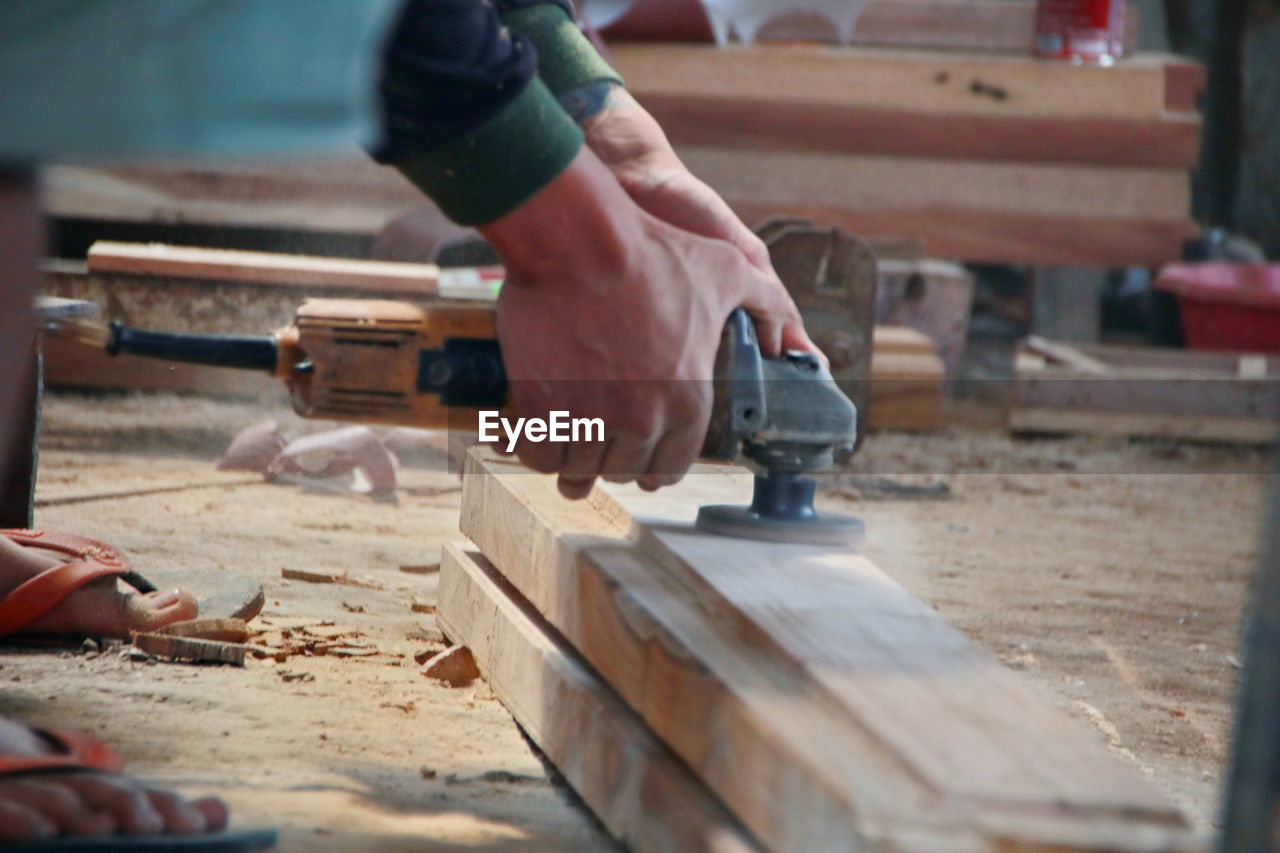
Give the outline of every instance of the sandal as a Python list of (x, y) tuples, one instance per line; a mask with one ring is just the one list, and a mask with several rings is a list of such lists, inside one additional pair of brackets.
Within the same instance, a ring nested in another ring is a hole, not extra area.
[[(273, 849), (279, 840), (276, 830), (252, 830), (248, 831), (206, 833), (197, 835), (113, 836), (68, 837), (49, 839), (4, 846), (7, 853), (68, 853), (75, 851), (102, 853), (225, 853), (247, 853)], [(123, 765), (118, 755), (109, 747), (89, 734), (75, 731), (34, 729), (57, 750), (53, 753), (33, 756), (0, 756), (0, 777), (49, 772), (86, 772), (119, 773)]]
[[(83, 586), (97, 579), (113, 576), (124, 581), (141, 594), (157, 591), (157, 584), (133, 570), (125, 556), (115, 546), (83, 536), (66, 532), (25, 529), (0, 529), (0, 535), (22, 546), (43, 548), (68, 557), (69, 561), (54, 566), (24, 582), (0, 600), (0, 638), (13, 636), (51, 610)], [(265, 601), (261, 585), (249, 578), (232, 572), (207, 569), (166, 572), (162, 584), (192, 588), (199, 600), (200, 614), (204, 619), (222, 617), (250, 619), (260, 611)]]

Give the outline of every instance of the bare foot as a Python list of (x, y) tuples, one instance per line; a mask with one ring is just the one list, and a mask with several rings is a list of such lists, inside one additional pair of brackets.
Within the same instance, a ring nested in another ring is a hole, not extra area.
[[(131, 631), (153, 631), (175, 622), (195, 618), (198, 612), (197, 600), (191, 593), (176, 589), (146, 594), (120, 592), (116, 578), (105, 578), (86, 585), (22, 630), (23, 635), (54, 635), (77, 634), (128, 638)], [(0, 535), (0, 597), (31, 577), (63, 561), (61, 556), (44, 549), (21, 546)]]
[[(188, 801), (173, 792), (149, 788), (132, 778), (112, 773), (55, 771), (47, 773), (33, 772), (0, 779), (0, 842), (34, 841), (62, 836), (186, 834), (221, 831), (227, 824), (227, 807), (218, 798), (204, 798)], [(24, 726), (0, 717), (0, 756), (28, 756), (57, 752), (43, 737)]]

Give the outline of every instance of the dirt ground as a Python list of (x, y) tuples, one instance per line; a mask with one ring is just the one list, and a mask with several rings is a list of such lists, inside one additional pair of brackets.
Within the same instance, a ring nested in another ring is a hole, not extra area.
[[(441, 544), (457, 535), (458, 477), (440, 470), (403, 469), (397, 504), (264, 482), (253, 474), (215, 472), (212, 463), (236, 431), (269, 415), (298, 431), (315, 431), (282, 408), (167, 397), (58, 397), (47, 399), (37, 524), (99, 537), (125, 548), (139, 569), (186, 566), (232, 570), (258, 577), (268, 593), (260, 627), (275, 631), (307, 623), (376, 651), (359, 657), (295, 656), (284, 662), (251, 659), (245, 669), (134, 661), (112, 648), (100, 654), (11, 648), (0, 650), (0, 711), (46, 725), (88, 728), (118, 746), (137, 774), (190, 793), (216, 792), (231, 802), (237, 825), (280, 827), (284, 850), (608, 849), (610, 841), (551, 779), (513, 722), (483, 683), (454, 690), (422, 677), (413, 655), (440, 645), (433, 617), (410, 607), (433, 598), (435, 576), (399, 570), (437, 561)], [(934, 436), (873, 435), (856, 463), (861, 475), (845, 478), (822, 501), (866, 519), (871, 559), (1149, 775), (1202, 828), (1213, 822), (1229, 737), (1239, 618), (1258, 540), (1266, 461), (1260, 452), (1177, 444), (1073, 439), (1018, 441), (997, 433), (957, 430)], [(346, 570), (361, 586), (319, 585), (281, 579), (281, 569)], [(901, 484), (936, 486), (903, 493)]]

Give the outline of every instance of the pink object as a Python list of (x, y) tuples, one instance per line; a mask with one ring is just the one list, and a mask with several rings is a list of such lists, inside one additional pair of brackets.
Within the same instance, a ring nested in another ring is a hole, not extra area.
[(270, 465), (287, 443), (276, 421), (266, 420), (246, 428), (237, 434), (216, 465), (218, 470), (249, 471), (265, 473)]
[(1170, 264), (1160, 272), (1155, 284), (1156, 289), (1177, 295), (1181, 310), (1183, 330), (1188, 348), (1262, 352), (1280, 352), (1280, 264), (1256, 264), (1221, 262)]
[(291, 475), (317, 479), (334, 478), (357, 470), (365, 476), (371, 496), (384, 500), (394, 500), (396, 480), (394, 459), (381, 440), (372, 430), (364, 426), (352, 426), (305, 436), (289, 443), (270, 465), (269, 473), (279, 475)]

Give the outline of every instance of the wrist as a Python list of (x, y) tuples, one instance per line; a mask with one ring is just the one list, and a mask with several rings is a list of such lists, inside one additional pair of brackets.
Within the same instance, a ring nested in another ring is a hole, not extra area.
[(626, 164), (679, 165), (679, 160), (660, 125), (624, 88), (616, 87), (609, 92), (601, 108), (577, 122), (583, 131), (586, 144), (605, 164), (613, 168)]
[(509, 279), (535, 285), (545, 285), (582, 278), (571, 274), (594, 268), (620, 269), (626, 267), (641, 226), (640, 213), (616, 179), (592, 152), (584, 147), (563, 172), (522, 204), (505, 215), (477, 228), (499, 255), (509, 272)]

